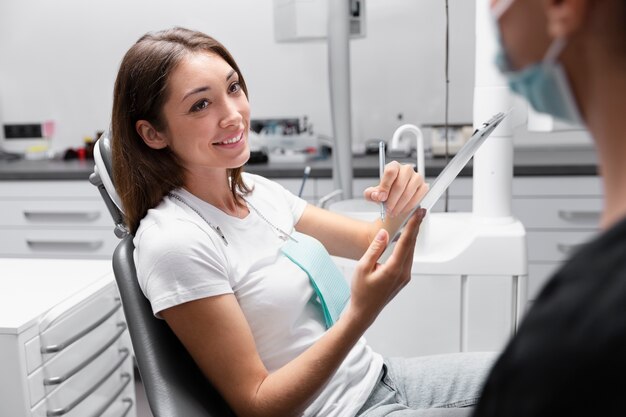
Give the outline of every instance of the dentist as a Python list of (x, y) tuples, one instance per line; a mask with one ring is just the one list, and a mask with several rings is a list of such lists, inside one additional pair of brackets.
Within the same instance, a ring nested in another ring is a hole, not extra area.
[(475, 417), (500, 416), (622, 416), (626, 414), (624, 395), (626, 391), (626, 47), (626, 0), (497, 0), (492, 2), (492, 10), (498, 22), (502, 50), (498, 62), (513, 91), (525, 97), (536, 110), (572, 122), (584, 123), (593, 136), (598, 156), (604, 191), (604, 208), (601, 219), (602, 233), (579, 250), (548, 282), (527, 314), (519, 330), (497, 362), (486, 383)]

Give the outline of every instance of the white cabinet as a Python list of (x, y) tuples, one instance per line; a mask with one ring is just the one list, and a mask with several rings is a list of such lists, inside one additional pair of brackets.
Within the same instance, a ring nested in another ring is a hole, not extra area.
[[(512, 214), (524, 224), (527, 234), (529, 271), (528, 298), (531, 303), (545, 283), (552, 275), (580, 246), (598, 234), (600, 217), (603, 207), (601, 178), (597, 176), (530, 176), (513, 178), (512, 201)], [(451, 211), (471, 211), (471, 179), (457, 179), (453, 185), (460, 180), (466, 180), (465, 186), (452, 188)]]
[(21, 417), (31, 416), (51, 417), (56, 416), (83, 417), (87, 416), (132, 417), (136, 415), (132, 356), (123, 313), (111, 270), (110, 261), (43, 259), (0, 259), (0, 370), (0, 416)]
[(529, 279), (529, 301), (533, 301), (545, 283), (572, 253), (582, 244), (587, 242), (600, 232), (599, 221), (603, 206), (601, 179), (596, 176), (577, 177), (524, 177), (515, 179), (513, 191), (513, 211), (526, 227), (528, 239)]
[(113, 221), (96, 188), (86, 180), (68, 180), (64, 181), (0, 181), (0, 257), (28, 257), (110, 259), (118, 240), (113, 233)]

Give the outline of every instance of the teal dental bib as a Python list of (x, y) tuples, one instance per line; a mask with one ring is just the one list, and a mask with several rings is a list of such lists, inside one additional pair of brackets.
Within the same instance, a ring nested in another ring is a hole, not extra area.
[(291, 235), (292, 239), (287, 240), (281, 248), (281, 252), (289, 259), (301, 268), (308, 276), (321, 304), (327, 328), (329, 328), (338, 320), (350, 297), (350, 289), (343, 275), (331, 258), (324, 246), (317, 239), (295, 231)]

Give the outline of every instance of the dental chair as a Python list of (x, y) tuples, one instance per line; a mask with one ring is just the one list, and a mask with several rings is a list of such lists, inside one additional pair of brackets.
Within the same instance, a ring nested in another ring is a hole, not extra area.
[(115, 233), (121, 240), (113, 254), (113, 271), (120, 294), (137, 365), (151, 411), (154, 417), (227, 417), (235, 415), (204, 376), (184, 347), (165, 322), (154, 317), (149, 301), (145, 297), (138, 284), (133, 256), (133, 236), (128, 233), (123, 221), (121, 201), (115, 191), (112, 175), (110, 136), (106, 133), (97, 142), (94, 149), (95, 168), (89, 178), (90, 182), (97, 187), (115, 222)]
[[(105, 133), (97, 141), (94, 148), (95, 171), (89, 176), (89, 181), (97, 187), (115, 223), (114, 233), (121, 239), (113, 254), (113, 269), (130, 335), (138, 370), (143, 383), (149, 405), (154, 417), (235, 417), (234, 413), (204, 376), (191, 357), (164, 320), (155, 318), (149, 302), (138, 285), (133, 255), (134, 250), (133, 237), (124, 225), (121, 201), (115, 189), (112, 175), (111, 140), (109, 133)], [(473, 408), (437, 408), (418, 411), (411, 415), (422, 417), (469, 417)]]

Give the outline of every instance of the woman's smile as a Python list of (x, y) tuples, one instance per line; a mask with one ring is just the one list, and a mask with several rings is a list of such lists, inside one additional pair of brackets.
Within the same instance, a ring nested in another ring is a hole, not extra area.
[(230, 149), (235, 148), (242, 144), (245, 144), (244, 137), (244, 132), (242, 129), (237, 135), (227, 138), (221, 140), (213, 143), (212, 145)]

